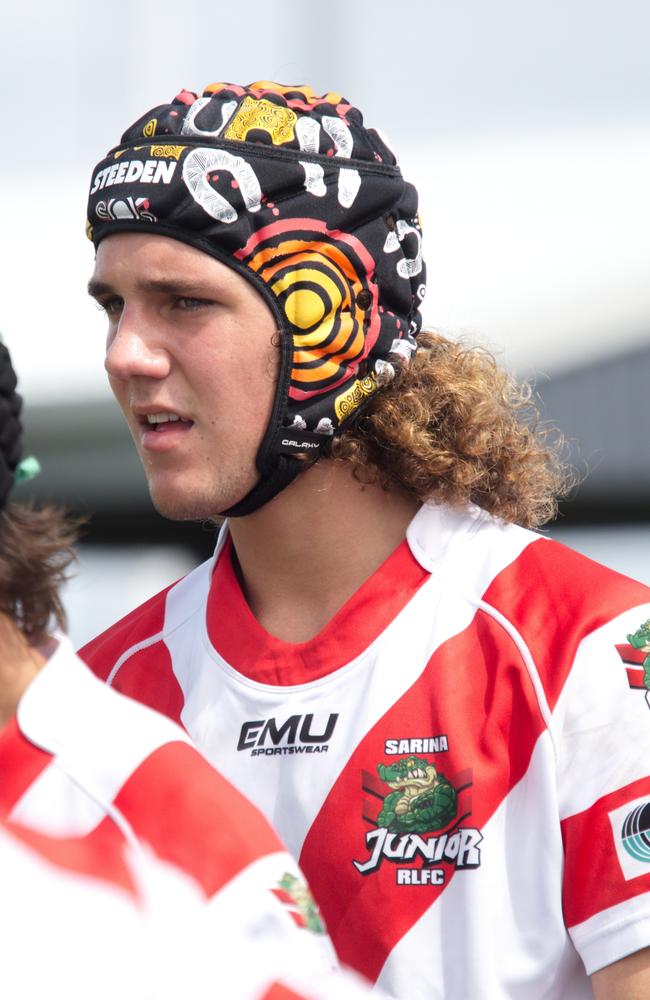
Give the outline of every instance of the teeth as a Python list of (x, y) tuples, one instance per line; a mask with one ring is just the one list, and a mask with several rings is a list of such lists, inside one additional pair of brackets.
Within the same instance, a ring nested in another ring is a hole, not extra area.
[(170, 413), (158, 413), (154, 414), (147, 414), (147, 420), (149, 424), (159, 424), (169, 422), (180, 421), (181, 419), (178, 415)]

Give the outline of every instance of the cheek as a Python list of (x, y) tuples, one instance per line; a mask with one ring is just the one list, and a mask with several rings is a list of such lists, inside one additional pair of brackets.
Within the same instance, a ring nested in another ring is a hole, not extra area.
[(128, 419), (128, 388), (124, 381), (115, 378), (109, 375), (108, 380), (109, 385), (118, 404)]

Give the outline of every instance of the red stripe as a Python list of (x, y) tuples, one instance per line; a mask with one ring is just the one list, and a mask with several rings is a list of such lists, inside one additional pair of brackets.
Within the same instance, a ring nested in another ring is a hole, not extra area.
[(299, 233), (300, 229), (308, 233), (318, 232), (347, 245), (355, 252), (365, 267), (369, 280), (375, 273), (375, 261), (365, 245), (355, 236), (337, 229), (331, 231), (325, 222), (314, 218), (292, 218), (271, 223), (253, 233), (244, 247), (234, 253), (234, 257), (243, 261), (261, 243), (269, 237), (273, 238), (280, 233)]
[(16, 717), (13, 717), (0, 733), (0, 818), (7, 818), (18, 801), (53, 759), (51, 755), (35, 746), (24, 737), (18, 726)]
[(650, 799), (650, 777), (641, 779), (600, 799), (587, 810), (563, 820), (561, 825), (565, 857), (563, 903), (566, 923), (569, 928), (581, 923), (602, 910), (650, 891), (650, 872), (626, 881), (619, 863), (613, 839), (612, 827), (608, 814), (626, 803), (645, 796)]
[(645, 689), (644, 670), (633, 669), (628, 667), (626, 671), (627, 676), (630, 687), (636, 689)]
[(151, 754), (129, 778), (116, 797), (115, 804), (125, 815), (139, 839), (149, 843), (155, 854), (192, 876), (210, 897), (253, 861), (283, 848), (275, 833), (253, 804), (240, 793), (193, 748), (181, 741), (165, 745)]
[(574, 661), (578, 647), (585, 637), (627, 610), (650, 601), (650, 588), (619, 574), (555, 542), (540, 539), (527, 547), (514, 563), (497, 576), (485, 594), (485, 600), (504, 614), (520, 632), (533, 657), (552, 711), (556, 703)]
[(290, 916), (299, 927), (306, 928), (307, 924), (306, 918), (300, 912), (295, 909), (296, 903), (294, 899), (289, 893), (282, 889), (272, 887), (271, 892), (279, 901), (287, 906)]
[(292, 896), (285, 890), (281, 888), (273, 888), (271, 893), (277, 897), (281, 902), (292, 905), (295, 905), (295, 902)]
[(184, 704), (184, 695), (173, 670), (171, 654), (163, 641), (159, 641), (131, 655), (122, 665), (116, 675), (112, 685), (114, 689), (167, 716), (179, 724)]
[[(439, 896), (445, 886), (396, 885), (396, 865), (386, 859), (376, 871), (363, 875), (354, 868), (352, 860), (365, 861), (369, 854), (364, 841), (369, 827), (362, 819), (363, 772), (377, 773), (377, 763), (391, 763), (400, 758), (384, 756), (384, 740), (449, 734), (449, 751), (435, 755), (422, 754), (446, 776), (467, 784), (467, 768), (472, 768), (474, 809), (462, 826), (481, 828), (528, 768), (532, 749), (544, 727), (530, 680), (515, 646), (499, 624), (482, 612), (478, 612), (468, 628), (438, 648), (420, 678), (365, 736), (328, 795), (305, 840), (300, 863), (318, 901), (340, 959), (374, 981), (394, 946)], [(450, 864), (446, 864), (446, 885), (454, 878), (473, 878), (472, 870), (455, 873)], [(458, 817), (472, 808), (468, 791), (459, 794)]]
[[(183, 742), (172, 742), (156, 750), (130, 775), (115, 799), (115, 804), (128, 820), (138, 838), (148, 843), (156, 854), (192, 876), (210, 897), (253, 861), (283, 848), (276, 834), (253, 804), (240, 793), (193, 748)], [(0, 734), (0, 817), (6, 817), (23, 794), (53, 758), (26, 741), (14, 719)], [(116, 837), (113, 821), (107, 817), (86, 838), (62, 840), (60, 853), (51, 855), (52, 860), (72, 869), (107, 878), (129, 887), (132, 881), (124, 875), (126, 868), (115, 856), (107, 854), (105, 868), (97, 867), (103, 844)]]
[(648, 657), (648, 652), (640, 649), (636, 649), (629, 644), (617, 644), (616, 648), (621, 658), (624, 663), (638, 665), (642, 667), (645, 659)]
[(151, 598), (80, 649), (79, 654), (101, 680), (106, 680), (116, 662), (125, 651), (134, 645), (159, 633), (163, 629), (165, 612), (165, 597), (173, 584)]
[(247, 604), (232, 566), (232, 544), (229, 538), (221, 553), (215, 569), (207, 607), (207, 626), (211, 642), (220, 655), (236, 670), (257, 682), (275, 685), (293, 685), (307, 683), (328, 674), (349, 662), (364, 651), (406, 605), (429, 575), (414, 558), (405, 540), (339, 611), (320, 633), (308, 642), (291, 644), (269, 635), (258, 623)]
[[(160, 712), (179, 723), (184, 701), (183, 693), (173, 671), (171, 655), (163, 642), (159, 641), (133, 654), (121, 666), (112, 685), (116, 690)], [(101, 680), (107, 680), (118, 660), (130, 648), (160, 633), (164, 627), (166, 596), (173, 583), (82, 648), (78, 653)]]
[[(93, 832), (91, 836), (80, 838), (54, 838), (24, 827), (9, 824), (1, 828), (18, 840), (27, 845), (52, 864), (65, 870), (113, 884), (121, 887), (138, 899), (139, 894), (124, 855), (124, 840), (121, 833), (113, 826), (104, 825)], [(35, 905), (39, 904), (35, 895)]]
[(384, 783), (380, 779), (376, 773), (374, 774), (368, 771), (364, 771), (362, 774), (362, 781), (364, 790), (375, 795), (381, 796), (382, 800), (386, 793), (386, 788)]
[(309, 1000), (304, 995), (298, 994), (291, 989), (277, 982), (272, 984), (259, 1000)]

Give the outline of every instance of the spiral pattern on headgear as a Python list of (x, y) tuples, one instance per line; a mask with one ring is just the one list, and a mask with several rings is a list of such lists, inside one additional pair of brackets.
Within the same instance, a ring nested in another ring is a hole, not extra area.
[(373, 263), (365, 247), (351, 234), (332, 233), (317, 219), (302, 219), (268, 225), (256, 235), (253, 248), (241, 255), (242, 262), (259, 276), (276, 297), (293, 339), (293, 352), (289, 396), (295, 400), (304, 400), (336, 387), (355, 373), (359, 364), (368, 354), (377, 339), (379, 324), (376, 311), (378, 297), (377, 286), (371, 278)]
[(14, 474), (22, 455), (22, 427), (19, 417), (22, 405), (22, 398), (16, 391), (17, 379), (11, 361), (9, 352), (4, 344), (0, 343), (0, 508), (4, 507), (8, 496), (14, 484)]

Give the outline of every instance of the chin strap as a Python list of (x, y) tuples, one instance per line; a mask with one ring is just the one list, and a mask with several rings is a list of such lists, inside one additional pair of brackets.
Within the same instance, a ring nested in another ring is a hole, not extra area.
[(238, 517), (247, 515), (252, 513), (271, 500), (295, 479), (299, 473), (309, 467), (313, 463), (305, 463), (287, 456), (281, 456), (275, 469), (270, 476), (262, 477), (249, 493), (227, 510), (220, 512), (223, 517)]
[(271, 500), (295, 479), (299, 474), (312, 466), (323, 453), (323, 447), (329, 443), (330, 438), (304, 430), (281, 427), (267, 433), (259, 450), (256, 462), (261, 478), (249, 493), (227, 510), (220, 512), (221, 516), (234, 517), (242, 516), (252, 513)]
[(260, 479), (250, 492), (227, 510), (219, 512), (221, 516), (232, 517), (244, 516), (252, 513), (271, 500), (320, 457), (322, 448), (329, 438), (305, 429), (284, 426), (286, 418), (292, 350), (291, 334), (280, 325), (280, 369), (272, 415), (256, 456), (256, 466), (260, 474)]

